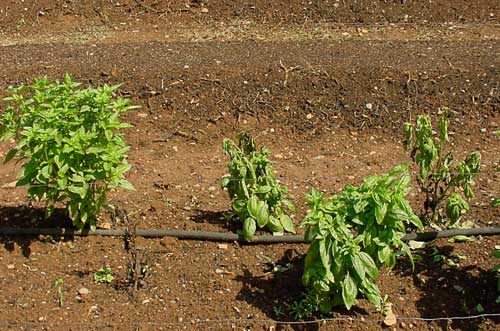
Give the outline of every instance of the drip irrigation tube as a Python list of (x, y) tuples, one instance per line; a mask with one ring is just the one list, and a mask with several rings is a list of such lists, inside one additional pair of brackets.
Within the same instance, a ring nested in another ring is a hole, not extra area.
[[(61, 228), (13, 228), (5, 227), (0, 229), (0, 235), (8, 236), (39, 235), (64, 236), (124, 236), (127, 232), (123, 229), (112, 229), (106, 230), (102, 229), (90, 230), (77, 230)], [(233, 233), (226, 233), (197, 231), (175, 230), (151, 230), (137, 229), (135, 233), (138, 236), (149, 238), (174, 237), (180, 239), (220, 241), (232, 241), (247, 242), (243, 237)], [(414, 240), (419, 241), (430, 241), (439, 238), (453, 237), (459, 235), (484, 235), (500, 235), (500, 227), (489, 227), (487, 228), (477, 228), (457, 229), (447, 230), (436, 232), (410, 233), (405, 235), (402, 239), (404, 241)], [(285, 235), (281, 236), (265, 235), (254, 236), (251, 243), (307, 243), (302, 235)]]

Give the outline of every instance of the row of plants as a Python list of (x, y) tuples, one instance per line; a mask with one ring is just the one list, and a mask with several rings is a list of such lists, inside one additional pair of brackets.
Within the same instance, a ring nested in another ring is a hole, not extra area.
[[(387, 305), (387, 297), (382, 294), (377, 286), (377, 279), (382, 267), (390, 269), (394, 266), (398, 255), (406, 254), (413, 266), (412, 252), (402, 238), (408, 230), (422, 230), (425, 225), (441, 228), (458, 226), (461, 218), (469, 209), (468, 200), (473, 197), (473, 180), (479, 171), (481, 158), (479, 152), (472, 152), (462, 161), (455, 161), (452, 152), (447, 149), (449, 117), (448, 110), (443, 108), (436, 135), (429, 116), (418, 116), (415, 123), (407, 123), (405, 146), (418, 169), (416, 180), (425, 197), (424, 207), (420, 218), (415, 214), (406, 197), (411, 188), (411, 177), (408, 164), (397, 165), (389, 174), (367, 177), (360, 186), (346, 185), (340, 193), (327, 197), (313, 189), (307, 196), (309, 210), (302, 223), (306, 230), (305, 235), (310, 244), (306, 257), (302, 281), (306, 289), (303, 298), (292, 305), (291, 310), (297, 318), (303, 318), (317, 311), (327, 313), (335, 306), (342, 305), (350, 309), (361, 295), (368, 299), (378, 310), (383, 311)], [(35, 79), (33, 84), (8, 89), (7, 108), (0, 117), (0, 140), (5, 141), (13, 140), (16, 146), (6, 154), (5, 163), (15, 158), (23, 163), (17, 178), (17, 186), (28, 185), (28, 198), (45, 201), (46, 215), (50, 215), (56, 204), (65, 204), (69, 217), (77, 228), (89, 227), (94, 228), (108, 191), (119, 187), (133, 189), (124, 174), (130, 169), (126, 154), (129, 148), (119, 130), (131, 126), (120, 120), (120, 115), (135, 108), (128, 99), (114, 97), (119, 86), (108, 86), (83, 88), (67, 74), (63, 82), (51, 81), (46, 78)], [(295, 207), (290, 198), (286, 187), (277, 181), (269, 157), (270, 151), (264, 147), (258, 148), (254, 139), (247, 133), (240, 133), (235, 141), (224, 139), (223, 151), (229, 158), (228, 173), (220, 182), (231, 198), (231, 210), (227, 218), (242, 223), (241, 236), (250, 242), (258, 228), (277, 234), (295, 233), (293, 218)]]

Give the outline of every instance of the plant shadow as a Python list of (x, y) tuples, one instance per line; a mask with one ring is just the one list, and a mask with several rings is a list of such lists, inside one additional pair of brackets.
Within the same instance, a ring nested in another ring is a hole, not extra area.
[(92, 274), (93, 274), (93, 272), (89, 270), (75, 270), (71, 272), (71, 274), (81, 279), (88, 277)]
[[(266, 263), (267, 267), (262, 276), (255, 276), (247, 268), (242, 275), (236, 276), (235, 280), (241, 282), (243, 285), (237, 296), (237, 300), (242, 300), (262, 311), (266, 316), (273, 320), (280, 322), (275, 326), (275, 330), (315, 331), (320, 330), (321, 322), (315, 322), (313, 321), (322, 317), (318, 315), (314, 316), (300, 324), (285, 323), (288, 321), (295, 321), (295, 319), (290, 313), (288, 307), (300, 298), (305, 289), (302, 285), (301, 279), (303, 272), (304, 256), (296, 249), (289, 249), (279, 261)], [(347, 317), (355, 317), (358, 315), (365, 315), (368, 313), (360, 308), (354, 307), (349, 311), (343, 309), (338, 312)]]
[[(405, 275), (412, 275), (414, 284), (420, 289), (421, 295), (420, 299), (416, 302), (416, 306), (422, 317), (429, 318), (437, 318), (459, 316), (471, 316), (489, 313), (500, 313), (500, 309), (495, 302), (498, 295), (496, 274), (491, 270), (485, 270), (474, 265), (461, 267), (458, 255), (453, 253), (453, 247), (448, 245), (439, 247), (426, 247), (421, 254), (421, 261), (415, 263), (415, 269), (412, 274), (411, 267), (400, 269)], [(435, 321), (444, 331), (449, 329), (466, 331), (480, 329), (485, 319), (494, 324), (500, 323), (500, 318), (489, 317), (485, 318), (461, 319), (446, 319)]]
[(227, 216), (228, 212), (224, 211), (214, 211), (198, 209), (194, 209), (195, 215), (190, 218), (193, 221), (200, 224), (212, 224), (217, 225), (221, 227), (226, 230), (237, 233), (237, 230), (241, 228), (241, 223), (236, 220), (228, 220), (226, 216)]
[[(72, 224), (66, 213), (65, 209), (61, 208), (56, 208), (50, 217), (46, 219), (44, 216), (45, 212), (44, 208), (32, 207), (25, 205), (0, 207), (0, 228), (7, 228), (31, 229), (42, 228), (73, 228)], [(6, 250), (12, 252), (15, 250), (16, 244), (19, 246), (24, 257), (29, 257), (31, 253), (30, 247), (32, 242), (37, 241), (46, 242), (71, 241), (74, 239), (72, 235), (58, 236), (26, 235), (12, 235), (0, 235), (0, 243), (3, 244)]]

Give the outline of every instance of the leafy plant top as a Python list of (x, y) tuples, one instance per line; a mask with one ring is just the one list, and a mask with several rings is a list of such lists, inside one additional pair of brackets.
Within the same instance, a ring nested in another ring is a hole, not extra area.
[(462, 216), (470, 209), (467, 200), (474, 196), (472, 189), (473, 181), (479, 170), (481, 157), (480, 152), (471, 152), (464, 161), (453, 162), (454, 158), (452, 152), (445, 151), (445, 146), (448, 141), (448, 127), (447, 110), (445, 107), (444, 112), (439, 121), (438, 137), (434, 137), (430, 116), (424, 115), (418, 116), (415, 125), (411, 123), (405, 123), (406, 138), (405, 143), (405, 148), (410, 151), (410, 155), (419, 168), (417, 179), (419, 185), (426, 198), (424, 205), (424, 219), (429, 223), (437, 224), (442, 223), (447, 226), (453, 226), (457, 224)]
[(5, 163), (15, 157), (23, 162), (22, 170), (18, 175), (17, 186), (29, 185), (28, 194), (29, 198), (46, 199), (46, 217), (51, 214), (56, 203), (65, 203), (73, 224), (79, 228), (86, 226), (94, 227), (96, 218), (109, 190), (119, 187), (133, 190), (132, 186), (123, 176), (130, 169), (126, 154), (129, 148), (121, 135), (115, 131), (131, 126), (119, 120), (121, 114), (136, 107), (130, 105), (130, 99), (114, 98), (113, 93), (119, 86), (104, 86), (97, 88), (80, 89), (80, 84), (73, 81), (70, 75), (66, 75), (63, 82), (51, 81), (46, 78), (36, 78), (33, 84), (8, 89), (9, 96), (2, 99), (9, 104), (6, 110), (0, 117), (0, 137), (2, 141), (15, 140), (16, 146), (7, 153)]
[(264, 147), (257, 149), (254, 139), (247, 133), (239, 133), (237, 144), (228, 138), (223, 140), (223, 151), (231, 158), (228, 165), (229, 175), (222, 177), (222, 187), (226, 189), (232, 201), (232, 210), (229, 218), (238, 218), (243, 224), (243, 237), (250, 242), (257, 228), (265, 228), (274, 233), (290, 232), (295, 233), (294, 225), (289, 213), (296, 211), (294, 206), (287, 196), (288, 192), (287, 188), (276, 181), (271, 163), (268, 157), (270, 151)]
[[(310, 209), (303, 222), (306, 227), (306, 239), (312, 241), (306, 257), (302, 280), (308, 291), (306, 298), (309, 303), (316, 302), (318, 310), (324, 313), (329, 312), (333, 306), (342, 305), (349, 309), (356, 304), (358, 295), (362, 294), (379, 310), (383, 309), (385, 300), (376, 284), (380, 268), (384, 266), (391, 268), (395, 265), (397, 251), (401, 250), (407, 254), (413, 264), (412, 256), (409, 248), (401, 239), (405, 234), (407, 225), (411, 224), (421, 230), (423, 226), (418, 217), (414, 214), (410, 205), (405, 197), (409, 190), (410, 177), (407, 164), (403, 164), (394, 168), (389, 174), (367, 177), (360, 187), (348, 185), (338, 194), (328, 199), (314, 189), (307, 197)], [(299, 302), (295, 307), (306, 306), (310, 310), (310, 305)]]

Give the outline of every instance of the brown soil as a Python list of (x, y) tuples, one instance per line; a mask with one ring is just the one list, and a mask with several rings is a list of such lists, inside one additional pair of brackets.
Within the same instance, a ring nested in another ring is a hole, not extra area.
[[(0, 7), (0, 97), (6, 87), (30, 81), (35, 76), (61, 77), (68, 71), (80, 82), (96, 85), (123, 83), (119, 91), (143, 108), (124, 116), (135, 127), (126, 132), (133, 168), (128, 177), (138, 191), (113, 193), (109, 202), (126, 209), (139, 227), (234, 232), (239, 226), (220, 220), (231, 202), (218, 185), (227, 161), (220, 149), (222, 139), (247, 129), (272, 151), (276, 174), (289, 188), (299, 207), (295, 220), (297, 227), (305, 213), (304, 194), (314, 186), (332, 195), (348, 183), (359, 184), (365, 175), (386, 172), (398, 163), (409, 160), (401, 145), (403, 123), (421, 113), (436, 115), (438, 107), (449, 106), (454, 113), (451, 140), (458, 157), (473, 149), (483, 154), (483, 173), (477, 177), (472, 209), (466, 218), (481, 226), (500, 226), (500, 209), (490, 207), (491, 198), (500, 196), (500, 175), (493, 173), (500, 156), (500, 144), (492, 132), (500, 128), (499, 55), (500, 51), (499, 8), (496, 1), (209, 1), (95, 1), (39, 1), (3, 1)], [(275, 311), (293, 301), (301, 291), (300, 278), (306, 245), (230, 245), (225, 249), (212, 242), (137, 239), (150, 257), (151, 274), (137, 293), (124, 286), (128, 256), (122, 238), (48, 238), (0, 237), (0, 329), (22, 330), (344, 330), (383, 330), (382, 316), (364, 300), (352, 311), (337, 309), (330, 316), (349, 320), (303, 325), (276, 324), (268, 320), (291, 320)], [(500, 313), (494, 274), (490, 271), (495, 262), (490, 254), (499, 237), (485, 237), (471, 243), (451, 243), (443, 239), (433, 244), (444, 256), (466, 256), (456, 268), (433, 263), (428, 248), (413, 273), (403, 258), (393, 271), (384, 271), (378, 283), (383, 293), (388, 294), (397, 316), (421, 318), (474, 315), (477, 303), (488, 313)], [(62, 216), (39, 223), (41, 210), (27, 207), (26, 189), (3, 186), (0, 190), (0, 226), (35, 226), (68, 225)], [(402, 319), (390, 330), (498, 330), (498, 317), (460, 321), (445, 320), (429, 322)], [(93, 272), (104, 266), (111, 266), (116, 278), (112, 285), (93, 283)], [(0, 169), (0, 184), (13, 183), (19, 165), (7, 164)], [(293, 268), (283, 273), (269, 273), (268, 260), (280, 265), (291, 264)], [(63, 279), (64, 307), (59, 306), (54, 280)], [(422, 205), (420, 196), (412, 192), (411, 199), (416, 210)], [(91, 292), (77, 299), (77, 291), (84, 286)], [(10, 147), (3, 143), (0, 150), (4, 154)]]
[(480, 0), (471, 2), (466, 0), (447, 1), (385, 0), (355, 0), (351, 1), (335, 0), (319, 0), (307, 1), (291, 0), (257, 1), (233, 0), (173, 0), (169, 1), (139, 0), (108, 1), (104, 0), (75, 1), (71, 0), (51, 0), (23, 1), (5, 0), (0, 6), (0, 16), (4, 22), (0, 29), (4, 31), (31, 29), (38, 32), (40, 27), (47, 29), (64, 30), (70, 25), (76, 26), (95, 25), (133, 25), (169, 23), (178, 24), (190, 24), (195, 23), (208, 24), (213, 22), (226, 23), (232, 20), (251, 21), (261, 24), (302, 24), (306, 22), (327, 22), (349, 24), (422, 23), (462, 23), (473, 24), (498, 23), (500, 16), (498, 4), (495, 0)]

